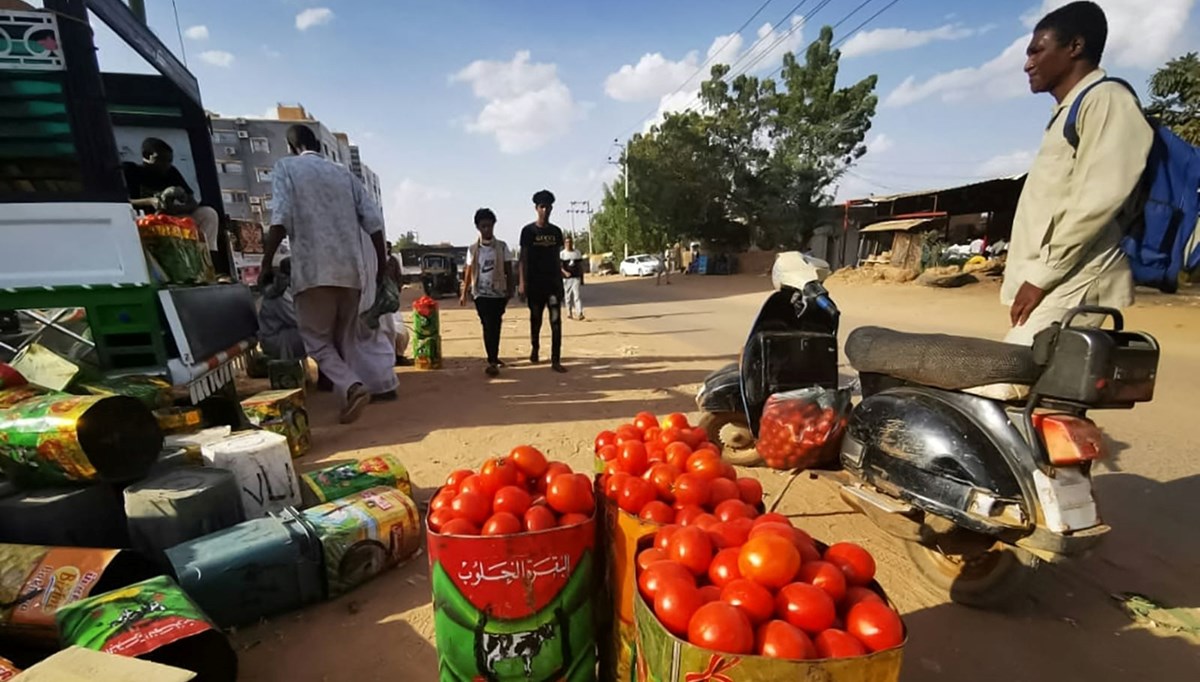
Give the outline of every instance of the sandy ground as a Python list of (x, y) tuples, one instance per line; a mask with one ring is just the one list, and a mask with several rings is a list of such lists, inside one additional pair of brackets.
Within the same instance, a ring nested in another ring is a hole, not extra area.
[[(900, 544), (848, 510), (827, 482), (801, 479), (789, 490), (779, 509), (820, 539), (860, 541), (880, 561), (879, 578), (904, 613), (910, 631), (903, 680), (929, 680), (1200, 679), (1200, 642), (1133, 624), (1112, 595), (1136, 591), (1173, 606), (1200, 607), (1200, 546), (1195, 500), (1200, 498), (1200, 466), (1189, 430), (1196, 413), (1191, 382), (1200, 376), (1200, 301), (1190, 296), (1151, 296), (1127, 313), (1127, 325), (1152, 332), (1164, 346), (1156, 402), (1131, 411), (1096, 414), (1121, 451), (1099, 473), (1094, 488), (1112, 531), (1100, 549), (1087, 558), (1041, 570), (1029, 594), (1004, 613), (985, 613), (947, 604), (917, 578)], [(627, 420), (638, 410), (694, 412), (694, 391), (708, 372), (733, 359), (770, 283), (763, 277), (740, 276), (729, 278), (675, 277), (671, 286), (655, 286), (653, 280), (601, 280), (585, 288), (589, 322), (566, 321), (565, 357), (571, 372), (564, 377), (528, 364), (527, 311), (516, 305), (506, 317), (502, 354), (513, 364), (498, 381), (484, 377), (479, 326), (473, 311), (444, 299), (445, 369), (435, 372), (401, 371), (401, 401), (372, 407), (356, 425), (337, 426), (331, 397), (311, 393), (314, 451), (298, 462), (303, 471), (335, 460), (392, 452), (409, 467), (419, 502), (425, 502), (451, 469), (472, 465), (526, 442), (586, 472), (594, 434)], [(339, 599), (241, 630), (234, 635), (245, 680), (437, 680), (427, 559), (424, 555)], [(832, 292), (843, 312), (843, 331), (865, 324), (996, 337), (1005, 331), (1006, 310), (998, 305), (996, 286), (986, 283), (958, 290), (934, 290), (913, 285), (835, 285)], [(769, 494), (780, 491), (784, 477), (756, 468)]]

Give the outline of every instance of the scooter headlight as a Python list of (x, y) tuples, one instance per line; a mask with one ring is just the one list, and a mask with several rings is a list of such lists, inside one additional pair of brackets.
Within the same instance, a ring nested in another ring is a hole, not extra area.
[(841, 459), (844, 465), (856, 469), (860, 468), (865, 455), (865, 447), (863, 443), (846, 434), (842, 441), (841, 452)]

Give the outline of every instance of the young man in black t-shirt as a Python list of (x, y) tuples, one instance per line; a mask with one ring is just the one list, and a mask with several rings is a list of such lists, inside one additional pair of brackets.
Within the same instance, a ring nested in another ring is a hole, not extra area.
[(539, 363), (540, 334), (544, 312), (548, 309), (552, 336), (551, 359), (553, 370), (564, 374), (567, 370), (561, 363), (562, 326), (561, 309), (564, 291), (560, 255), (564, 242), (562, 229), (549, 222), (555, 198), (549, 190), (541, 190), (532, 196), (538, 218), (535, 222), (525, 226), (522, 231), (520, 241), (519, 272), (519, 293), (526, 298), (530, 310), (531, 342), (532, 348), (530, 358), (531, 363)]
[(193, 191), (180, 172), (173, 164), (173, 148), (161, 139), (150, 137), (142, 142), (142, 164), (127, 163), (121, 164), (132, 206), (149, 211), (192, 217), (209, 250), (213, 253), (214, 262), (218, 262), (220, 217), (214, 208), (199, 205)]

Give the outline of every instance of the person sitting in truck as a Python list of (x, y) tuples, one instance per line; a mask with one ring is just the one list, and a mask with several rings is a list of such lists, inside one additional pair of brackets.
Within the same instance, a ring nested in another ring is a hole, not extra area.
[(180, 216), (190, 216), (194, 221), (210, 252), (214, 252), (214, 262), (218, 250), (219, 216), (214, 208), (199, 205), (191, 188), (173, 163), (174, 156), (172, 147), (160, 138), (149, 137), (142, 142), (142, 164), (127, 162), (121, 165), (133, 207), (159, 213)]

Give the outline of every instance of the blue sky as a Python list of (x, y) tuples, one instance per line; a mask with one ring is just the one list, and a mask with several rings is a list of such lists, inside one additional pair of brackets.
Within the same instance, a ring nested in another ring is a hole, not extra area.
[[(475, 237), (470, 217), (478, 206), (491, 206), (499, 215), (498, 233), (511, 241), (533, 216), (530, 194), (546, 186), (558, 195), (557, 224), (569, 228), (568, 202), (588, 200), (597, 208), (602, 186), (617, 170), (607, 163), (615, 138), (624, 139), (666, 110), (688, 106), (699, 80), (687, 80), (710, 53), (727, 63), (750, 51), (742, 65), (762, 56), (754, 70), (761, 75), (778, 70), (783, 49), (803, 49), (823, 24), (838, 23), (863, 0), (810, 0), (793, 16), (793, 0), (773, 0), (740, 36), (733, 34), (764, 0), (545, 1), (508, 0), (177, 0), (183, 50), (200, 83), (206, 107), (226, 115), (262, 116), (278, 102), (299, 102), (332, 129), (348, 132), (381, 178), (389, 234), (415, 228), (424, 241), (464, 242)], [(841, 184), (839, 198), (946, 185), (1025, 170), (1035, 150), (1053, 100), (1028, 94), (1021, 68), (1030, 22), (1065, 0), (901, 0), (844, 43), (841, 77), (845, 84), (878, 73), (880, 106), (869, 136), (870, 152)], [(1099, 0), (1109, 16), (1110, 36), (1104, 66), (1144, 90), (1150, 72), (1169, 58), (1200, 47), (1200, 11), (1195, 0)], [(150, 25), (178, 55), (181, 45), (170, 0), (147, 0)], [(112, 71), (147, 70), (109, 35), (98, 30), (101, 66)], [(840, 39), (889, 2), (872, 0), (834, 33)]]

